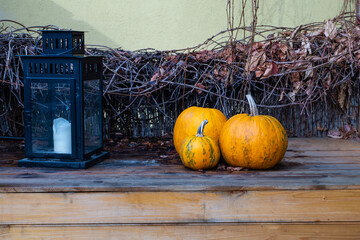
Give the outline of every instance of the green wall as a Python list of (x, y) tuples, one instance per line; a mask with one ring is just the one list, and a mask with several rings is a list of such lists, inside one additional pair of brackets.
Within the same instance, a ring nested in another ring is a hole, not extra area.
[[(161, 50), (177, 49), (195, 46), (218, 32), (227, 29), (226, 0), (0, 0), (0, 19), (10, 19), (18, 21), (28, 26), (53, 24), (60, 27), (86, 31), (86, 43), (105, 45), (113, 47), (121, 47), (126, 50), (134, 50), (144, 48), (153, 48)], [(295, 26), (305, 23), (317, 21), (323, 21), (334, 17), (339, 13), (344, 0), (260, 0), (260, 8), (258, 13), (259, 23), (280, 26)], [(235, 7), (236, 14), (241, 11), (240, 6)], [(250, 9), (248, 9), (246, 19), (250, 19)]]

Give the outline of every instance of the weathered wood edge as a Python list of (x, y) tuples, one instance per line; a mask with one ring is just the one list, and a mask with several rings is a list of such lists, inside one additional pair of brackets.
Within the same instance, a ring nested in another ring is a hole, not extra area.
[(253, 191), (231, 192), (149, 192), (97, 193), (0, 193), (0, 224), (56, 224), (125, 223), (130, 224), (153, 223), (189, 223), (252, 222), (256, 223), (267, 222), (298, 222), (360, 222), (360, 190), (320, 190), (316, 191)]
[(360, 185), (343, 186), (333, 185), (335, 186), (313, 185), (315, 186), (293, 187), (275, 187), (271, 186), (267, 187), (263, 186), (253, 187), (245, 186), (247, 187), (240, 187), (238, 186), (234, 187), (230, 186), (226, 187), (222, 186), (221, 189), (218, 187), (203, 187), (203, 188), (188, 186), (190, 187), (184, 187), (173, 189), (171, 187), (126, 187), (122, 188), (90, 187), (63, 187), (55, 188), (43, 187), (35, 188), (31, 187), (19, 188), (16, 187), (12, 188), (0, 188), (0, 193), (69, 193), (89, 193), (124, 192), (220, 192), (253, 191), (301, 191), (336, 190), (360, 190)]
[(272, 239), (337, 239), (341, 240), (348, 239), (357, 239), (360, 235), (360, 222), (337, 222), (335, 223), (261, 223), (256, 224), (250, 223), (220, 223), (214, 224), (210, 223), (200, 224), (143, 224), (139, 225), (127, 224), (107, 224), (67, 225), (0, 225), (0, 233), (3, 238), (8, 239), (20, 239), (24, 240), (35, 239), (45, 239), (60, 240), (67, 239), (71, 240), (106, 239), (120, 239), (124, 240), (131, 239), (156, 239), (160, 240), (177, 239), (189, 239), (193, 240), (214, 239), (218, 240), (239, 239), (267, 239), (270, 237)]

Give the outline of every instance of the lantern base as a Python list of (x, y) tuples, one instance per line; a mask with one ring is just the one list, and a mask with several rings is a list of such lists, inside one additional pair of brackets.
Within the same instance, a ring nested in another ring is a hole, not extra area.
[(100, 162), (109, 156), (109, 152), (101, 152), (98, 154), (94, 154), (90, 159), (82, 161), (72, 161), (68, 159), (64, 159), (42, 158), (31, 158), (33, 159), (25, 158), (18, 161), (18, 166), (21, 167), (41, 167), (62, 168), (84, 169), (85, 169), (90, 167)]

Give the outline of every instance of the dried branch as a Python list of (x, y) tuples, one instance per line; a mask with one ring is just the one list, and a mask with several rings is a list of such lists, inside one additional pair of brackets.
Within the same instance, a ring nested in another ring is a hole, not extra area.
[[(228, 0), (228, 29), (213, 36), (203, 43), (191, 48), (167, 51), (158, 51), (151, 49), (128, 51), (97, 45), (87, 45), (86, 55), (104, 55), (104, 71), (105, 127), (108, 134), (120, 131), (122, 135), (143, 136), (159, 136), (171, 131), (176, 117), (184, 108), (194, 105), (217, 108), (224, 112), (228, 117), (248, 110), (244, 98), (246, 93), (251, 92), (257, 102), (260, 112), (273, 115), (283, 122), (290, 135), (306, 135), (305, 131), (317, 135), (322, 131), (341, 124), (342, 118), (352, 121), (355, 125), (359, 124), (359, 88), (360, 40), (360, 28), (355, 24), (354, 14), (345, 12), (333, 19), (323, 23), (312, 23), (292, 28), (257, 25), (258, 0), (252, 1), (253, 20), (250, 27), (245, 26), (245, 8), (246, 0), (242, 0), (242, 12), (240, 22), (234, 23), (234, 0)], [(29, 27), (13, 22), (13, 27), (0, 26), (0, 135), (10, 135), (17, 136), (23, 134), (22, 117), (22, 64), (17, 55), (36, 55), (35, 44), (39, 37), (39, 30), (49, 28), (58, 29), (54, 26)], [(244, 37), (238, 39), (240, 31)]]

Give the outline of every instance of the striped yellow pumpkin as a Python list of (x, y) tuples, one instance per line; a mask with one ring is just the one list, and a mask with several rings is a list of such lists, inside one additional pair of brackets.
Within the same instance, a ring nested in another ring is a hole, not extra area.
[(197, 107), (193, 106), (186, 109), (179, 115), (175, 123), (174, 129), (174, 133), (173, 138), (176, 151), (180, 154), (181, 147), (185, 138), (189, 136), (195, 135), (198, 128), (202, 121), (203, 122), (206, 118), (209, 122), (204, 132), (204, 135), (211, 136), (218, 143), (219, 136), (221, 129), (227, 120), (224, 114), (220, 111), (216, 109), (208, 108)]
[(246, 95), (250, 105), (250, 115), (246, 114), (238, 114), (229, 119), (225, 124), (220, 134), (219, 141), (221, 152), (223, 157), (228, 164), (232, 166), (244, 167), (254, 169), (266, 169), (274, 167), (279, 162), (282, 160), (287, 149), (288, 141), (287, 135), (285, 129), (278, 120), (271, 116), (263, 115), (259, 115), (254, 101), (251, 95)]
[(204, 120), (200, 125), (197, 132), (196, 136), (194, 135), (186, 137), (182, 145), (180, 152), (180, 157), (182, 162), (185, 166), (195, 170), (204, 169), (210, 169), (214, 167), (218, 164), (220, 157), (220, 150), (217, 142), (212, 137), (203, 135), (204, 128), (208, 121), (209, 120)]

